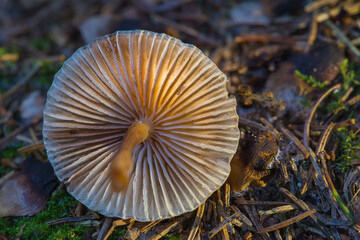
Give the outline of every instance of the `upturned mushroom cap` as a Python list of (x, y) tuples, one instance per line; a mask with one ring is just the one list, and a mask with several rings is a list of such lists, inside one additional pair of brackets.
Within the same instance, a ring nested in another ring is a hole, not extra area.
[[(110, 217), (131, 218), (141, 221), (149, 221), (172, 217), (195, 209), (226, 181), (230, 171), (230, 162), (237, 148), (239, 135), (235, 98), (229, 98), (226, 88), (226, 76), (197, 48), (166, 35), (145, 31), (127, 31), (107, 35), (80, 49), (67, 61), (56, 75), (47, 96), (47, 101), (44, 113), (43, 136), (49, 159), (59, 179), (65, 183), (69, 192), (77, 199), (89, 208)], [(109, 175), (112, 162), (125, 138), (130, 127), (139, 122), (149, 127), (148, 137), (134, 148), (132, 155), (133, 169), (129, 183), (124, 191), (114, 191)]]

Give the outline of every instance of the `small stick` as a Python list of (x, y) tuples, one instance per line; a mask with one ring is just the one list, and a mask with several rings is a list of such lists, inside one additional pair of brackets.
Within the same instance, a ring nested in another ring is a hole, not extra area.
[[(218, 203), (220, 207), (220, 208), (221, 209), (217, 208), (219, 210), (223, 210), (223, 207), (224, 205), (221, 199), (221, 193), (219, 188), (217, 191), (217, 197)], [(222, 230), (221, 235), (223, 239), (229, 239), (229, 235), (228, 230), (227, 228), (223, 228), (219, 229)], [(224, 221), (224, 217), (223, 217), (220, 212), (219, 217), (220, 222), (223, 222)]]
[(108, 239), (109, 237), (117, 226), (122, 226), (126, 225), (135, 221), (134, 219), (130, 219), (122, 220), (124, 219), (119, 219), (114, 221), (113, 221), (112, 225), (103, 239), (104, 240)]
[(319, 156), (320, 153), (324, 151), (325, 151), (325, 146), (329, 137), (330, 134), (335, 125), (333, 122), (331, 122), (323, 133), (320, 139), (320, 142), (316, 151), (316, 155)]
[(215, 40), (208, 37), (202, 34), (193, 28), (190, 27), (186, 25), (180, 24), (176, 22), (169, 19), (163, 17), (159, 15), (154, 14), (152, 15), (151, 15), (155, 20), (167, 26), (171, 27), (189, 35), (190, 36), (194, 37), (205, 43), (210, 45), (214, 47), (219, 47), (220, 45), (220, 43)]
[(333, 91), (340, 88), (341, 86), (341, 84), (337, 84), (326, 91), (317, 101), (311, 110), (309, 115), (305, 123), (304, 130), (304, 140), (303, 138), (304, 143), (304, 147), (308, 150), (309, 146), (309, 140), (310, 126), (311, 122), (316, 110), (319, 105), (324, 99), (326, 97)]
[(300, 191), (300, 195), (303, 195), (308, 189), (308, 187), (312, 181), (314, 177), (314, 166), (313, 168), (312, 164), (307, 172), (307, 175), (306, 180)]
[[(299, 207), (303, 210), (310, 210), (309, 206), (304, 202), (301, 200), (297, 198), (290, 192), (286, 189), (284, 188), (280, 188), (280, 192), (286, 197), (288, 198)], [(322, 223), (320, 223), (318, 218), (315, 213), (314, 215), (310, 215), (310, 216), (317, 226), (323, 233), (328, 239), (333, 239), (328, 232), (328, 229), (325, 228)]]
[[(320, 155), (319, 157), (321, 161), (323, 172), (324, 170), (324, 174), (329, 186), (329, 194), (334, 206), (336, 206), (335, 207), (340, 215), (343, 219), (347, 219), (346, 216), (347, 216), (353, 221), (355, 221), (355, 219), (350, 212), (346, 205), (341, 198), (332, 182), (332, 181), (328, 172), (326, 162), (324, 155), (325, 154), (318, 154)], [(339, 207), (340, 204), (340, 209)]]
[(291, 234), (293, 234), (292, 227), (291, 225), (290, 227), (286, 229), (286, 233), (285, 240), (292, 240), (293, 239), (293, 235)]
[(335, 17), (338, 16), (342, 9), (338, 6), (335, 7), (330, 9), (325, 12), (322, 12), (318, 14), (317, 20), (319, 23), (323, 22), (331, 17)]
[[(86, 208), (83, 204), (79, 202), (76, 208), (75, 212), (75, 216), (79, 217), (83, 215), (84, 215), (84, 213), (86, 209)], [(92, 216), (94, 216), (93, 214)]]
[(311, 28), (309, 36), (306, 47), (305, 46), (305, 51), (308, 52), (315, 41), (317, 36), (318, 28), (318, 23), (316, 19), (317, 19), (317, 11), (314, 11), (313, 13), (311, 25)]
[[(179, 225), (180, 221), (181, 220), (178, 220), (173, 223), (171, 223), (167, 225), (160, 230), (160, 233), (157, 234), (148, 238), (148, 240), (157, 240), (163, 237), (164, 236), (171, 230), (178, 225)], [(181, 223), (183, 221), (182, 219)]]
[(45, 223), (51, 226), (51, 225), (55, 225), (63, 223), (76, 222), (81, 222), (87, 220), (96, 220), (97, 218), (95, 216), (91, 215), (84, 215), (86, 216), (71, 217), (67, 217), (54, 220), (46, 222)]
[(254, 35), (240, 36), (236, 36), (235, 38), (235, 42), (238, 43), (257, 42), (271, 42), (289, 44), (294, 44), (294, 42), (298, 41), (302, 41), (305, 39), (297, 38), (293, 38), (281, 36), (262, 35), (256, 34), (252, 34)]
[[(339, 122), (335, 123), (334, 127), (332, 128), (335, 129), (341, 128), (343, 127), (347, 127), (355, 124), (356, 122), (357, 121), (353, 118)], [(326, 129), (329, 126), (322, 125), (324, 126), (312, 126), (313, 130), (317, 130), (321, 131)], [(359, 99), (360, 101), (360, 98)]]
[[(228, 217), (223, 221), (216, 227), (209, 232), (208, 234), (209, 238), (213, 238), (218, 232), (225, 229), (230, 224), (236, 220), (239, 220), (236, 218), (240, 217), (240, 219), (242, 214), (244, 216), (240, 211), (240, 210), (236, 208), (236, 209), (231, 206), (232, 209), (235, 210), (235, 213)], [(229, 239), (229, 235), (228, 234), (226, 235), (221, 236), (226, 239)], [(251, 220), (249, 220), (245, 217), (247, 220), (245, 224), (249, 224), (247, 223)], [(250, 223), (251, 225), (251, 222)]]
[(293, 224), (307, 217), (308, 217), (316, 212), (316, 211), (317, 210), (313, 209), (305, 212), (296, 216), (282, 222), (266, 228), (264, 228), (256, 232), (257, 233), (264, 233), (277, 230), (288, 226)]
[(231, 207), (235, 212), (236, 214), (237, 212), (238, 216), (242, 222), (246, 225), (251, 227), (252, 226), (253, 226), (252, 222), (235, 206), (232, 205)]
[(348, 100), (346, 103), (347, 106), (350, 106), (356, 104), (359, 100), (360, 102), (360, 95), (358, 95)]
[(227, 211), (228, 211), (228, 210), (230, 206), (230, 195), (231, 191), (230, 186), (227, 182), (225, 185), (225, 207)]
[(196, 215), (192, 228), (188, 237), (187, 240), (194, 240), (199, 230), (200, 225), (202, 217), (204, 213), (205, 205), (205, 203), (201, 204), (203, 205), (200, 205), (197, 211)]
[(43, 141), (38, 141), (34, 143), (20, 148), (16, 151), (20, 154), (29, 153), (39, 150), (41, 150), (45, 149), (45, 147)]
[(305, 6), (304, 11), (308, 13), (316, 10), (324, 6), (329, 5), (334, 5), (340, 0), (320, 0), (312, 2)]
[(106, 217), (104, 222), (98, 234), (97, 239), (98, 240), (104, 240), (102, 239), (106, 240), (106, 235), (104, 238), (103, 236), (113, 221), (114, 220), (110, 217)]
[(27, 84), (37, 72), (40, 68), (40, 64), (35, 64), (34, 66), (22, 80), (18, 83), (3, 94), (3, 101), (4, 101), (14, 95), (19, 89)]
[(23, 141), (25, 143), (32, 144), (33, 142), (34, 141), (30, 138), (21, 134), (18, 134), (15, 138), (16, 140)]
[(175, 0), (167, 2), (165, 1), (164, 3), (153, 6), (144, 3), (146, 3), (147, 2), (139, 1), (134, 1), (135, 5), (139, 7), (140, 9), (149, 13), (161, 13), (168, 12), (177, 8), (182, 5), (191, 3), (194, 0)]
[(267, 206), (278, 205), (287, 205), (290, 203), (288, 202), (280, 202), (264, 201), (256, 201), (240, 200), (237, 199), (234, 201), (240, 205), (263, 205)]
[[(34, 131), (33, 127), (29, 127), (29, 130), (28, 128), (31, 137), (33, 141), (33, 143), (35, 143), (39, 141), (39, 140), (36, 135), (35, 130)], [(41, 162), (45, 162), (46, 160), (40, 153), (39, 151), (37, 151), (33, 152), (33, 153), (37, 159), (41, 161)]]
[(209, 232), (209, 237), (212, 238), (220, 231), (223, 229), (230, 223), (235, 219), (238, 217), (238, 213), (235, 213), (233, 214), (229, 217), (227, 218), (223, 221), (216, 227)]
[(267, 130), (266, 127), (265, 127), (258, 123), (254, 121), (239, 116), (239, 126), (243, 127), (244, 128), (249, 127), (250, 129), (261, 130)]
[(334, 31), (340, 40), (344, 42), (353, 54), (358, 58), (360, 58), (360, 53), (358, 49), (353, 45), (352, 44), (351, 42), (341, 31), (330, 19), (328, 19), (323, 22), (328, 26), (328, 27)]
[[(250, 206), (244, 205), (244, 207), (248, 215), (256, 229), (257, 230), (259, 230), (263, 228), (263, 227), (259, 219), (259, 217), (256, 210), (254, 206)], [(271, 239), (268, 233), (263, 233), (265, 234), (260, 234), (261, 238), (265, 240), (269, 240)]]
[(315, 171), (317, 175), (317, 179), (319, 180), (319, 183), (323, 184), (323, 187), (327, 188), (328, 186), (328, 184), (325, 177), (324, 176), (318, 163), (318, 160), (315, 154), (312, 149), (309, 148), (310, 152), (310, 159)]
[(285, 127), (282, 123), (279, 123), (279, 125), (280, 129), (285, 136), (291, 141), (294, 142), (295, 146), (301, 151), (305, 158), (306, 159), (308, 159), (309, 155), (310, 155), (306, 148), (305, 147), (295, 135), (286, 128)]
[(349, 87), (349, 88), (344, 94), (341, 98), (340, 101), (342, 103), (344, 103), (348, 98), (353, 91), (354, 90), (353, 87)]
[(274, 132), (278, 141), (280, 139), (280, 136), (279, 138), (280, 134), (278, 130), (266, 119), (261, 117), (259, 120), (262, 122), (260, 123), (262, 123), (273, 132)]
[(140, 229), (140, 232), (145, 233), (155, 226), (163, 220), (155, 220), (157, 221), (153, 221), (146, 225)]
[(4, 148), (9, 142), (19, 134), (24, 131), (29, 127), (33, 125), (35, 125), (42, 121), (42, 117), (40, 117), (33, 120), (33, 121), (18, 128), (12, 132), (7, 136), (1, 140), (0, 141), (0, 150)]
[(259, 214), (260, 216), (265, 215), (270, 215), (284, 212), (288, 212), (293, 210), (295, 209), (292, 205), (288, 204), (290, 205), (286, 205), (278, 207), (272, 208), (274, 209), (263, 211), (265, 210), (259, 210)]
[(282, 240), (282, 238), (279, 230), (275, 230), (275, 232), (274, 232), (276, 240)]

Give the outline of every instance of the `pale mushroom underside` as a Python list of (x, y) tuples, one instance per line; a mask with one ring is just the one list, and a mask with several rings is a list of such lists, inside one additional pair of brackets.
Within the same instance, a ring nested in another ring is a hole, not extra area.
[[(44, 116), (43, 136), (49, 159), (52, 164), (59, 179), (65, 183), (69, 192), (77, 199), (89, 208), (110, 217), (131, 218), (141, 221), (149, 221), (172, 217), (194, 209), (204, 202), (210, 195), (224, 183), (230, 173), (230, 162), (237, 148), (239, 135), (235, 98), (229, 98), (226, 88), (226, 76), (199, 50), (195, 47), (163, 34), (158, 34), (146, 31), (115, 32), (102, 38), (89, 45), (80, 49), (67, 61), (56, 75), (49, 91)], [(133, 155), (135, 166), (128, 189), (122, 192), (114, 192), (110, 186), (109, 169), (112, 158), (117, 151), (128, 129), (136, 121), (145, 121), (151, 126), (150, 137), (135, 148)]]

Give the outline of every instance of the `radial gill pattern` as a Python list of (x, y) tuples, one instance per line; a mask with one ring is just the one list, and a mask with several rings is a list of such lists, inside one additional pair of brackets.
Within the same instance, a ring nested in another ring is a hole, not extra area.
[[(132, 218), (141, 221), (148, 221), (172, 217), (194, 209), (204, 202), (211, 194), (223, 184), (229, 174), (231, 160), (237, 148), (239, 136), (235, 99), (229, 98), (226, 88), (226, 76), (198, 49), (166, 35), (143, 31), (118, 32), (101, 38), (91, 44), (80, 49), (67, 61), (56, 75), (48, 94), (44, 117), (43, 136), (49, 159), (52, 164), (59, 179), (64, 182), (72, 195), (89, 208), (111, 217)], [(150, 125), (151, 131), (149, 137), (134, 149), (132, 160), (136, 164), (127, 191), (114, 192), (110, 186), (109, 171), (112, 159), (117, 152), (129, 127), (136, 121), (145, 121)]]

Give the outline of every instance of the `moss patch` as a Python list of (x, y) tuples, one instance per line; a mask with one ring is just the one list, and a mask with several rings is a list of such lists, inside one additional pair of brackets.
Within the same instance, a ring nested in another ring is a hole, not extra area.
[(69, 216), (70, 211), (76, 207), (77, 201), (64, 190), (60, 190), (55, 193), (47, 203), (47, 208), (32, 217), (16, 217), (0, 218), (0, 233), (8, 238), (14, 238), (19, 237), (22, 239), (40, 239), (38, 240), (47, 239), (84, 239), (84, 236), (89, 235), (95, 230), (91, 227), (86, 227), (79, 224), (62, 224), (51, 226), (49, 226), (46, 222)]

